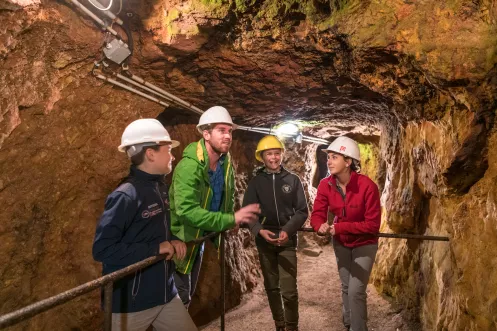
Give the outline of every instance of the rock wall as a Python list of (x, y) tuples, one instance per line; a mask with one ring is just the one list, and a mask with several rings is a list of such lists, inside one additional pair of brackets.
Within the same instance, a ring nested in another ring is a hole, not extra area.
[[(451, 242), (382, 239), (373, 276), (373, 282), (379, 290), (397, 299), (407, 310), (408, 315), (415, 318), (420, 317), (426, 330), (494, 330), (497, 326), (496, 313), (497, 301), (494, 270), (496, 262), (489, 247), (495, 246), (496, 216), (495, 182), (497, 175), (495, 165), (495, 145), (497, 136), (494, 127), (488, 135), (488, 144), (484, 158), (472, 162), (452, 176), (447, 176), (458, 154), (457, 149), (465, 144), (459, 139), (473, 139), (465, 135), (470, 130), (467, 125), (473, 114), (467, 113), (470, 118), (459, 122), (449, 118), (443, 123), (426, 122), (408, 125), (400, 133), (402, 143), (396, 155), (385, 156), (388, 163), (395, 159), (401, 164), (390, 164), (387, 182), (383, 196), (385, 202), (384, 221), (381, 230), (386, 232), (395, 231), (447, 236)], [(475, 178), (481, 163), (487, 163), (488, 167), (469, 189), (459, 184)], [(450, 181), (455, 176), (461, 180)]]
[[(154, 116), (161, 110), (153, 105), (94, 81), (89, 73), (92, 57), (97, 50), (101, 35), (94, 27), (81, 20), (70, 8), (53, 3), (46, 3), (43, 7), (29, 6), (23, 9), (16, 6), (1, 10), (1, 28), (2, 51), (0, 77), (2, 93), (2, 116), (0, 124), (2, 147), (0, 151), (0, 198), (3, 206), (0, 211), (0, 243), (2, 253), (0, 259), (0, 312), (6, 313), (84, 283), (100, 276), (100, 266), (92, 261), (91, 250), (95, 226), (103, 207), (104, 198), (115, 186), (127, 170), (126, 159), (115, 149), (123, 127), (138, 116)], [(99, 293), (96, 291), (12, 329), (76, 329), (80, 328), (97, 329), (100, 323)]]
[[(13, 4), (2, 8), (2, 52), (0, 76), (2, 95), (0, 126), (2, 136), (0, 154), (0, 199), (3, 206), (0, 211), (0, 280), (0, 313), (3, 314), (77, 286), (100, 276), (102, 267), (91, 258), (91, 249), (96, 225), (106, 197), (128, 171), (128, 160), (117, 149), (122, 131), (129, 122), (141, 117), (156, 117), (163, 111), (162, 107), (100, 82), (91, 76), (92, 59), (98, 51), (102, 35), (91, 23), (77, 15), (72, 8), (53, 2), (44, 2), (40, 7), (38, 2), (24, 8)], [(30, 329), (42, 330), (71, 329), (98, 330), (101, 324), (100, 294), (95, 291), (78, 299), (12, 328), (13, 330)], [(226, 306), (230, 308), (239, 303), (241, 294), (251, 289), (258, 282), (252, 266), (255, 260), (253, 251), (246, 249), (248, 233), (243, 233), (228, 240), (227, 281), (228, 296)], [(192, 305), (192, 314), (197, 322), (204, 323), (219, 315), (219, 268), (214, 248), (210, 246), (206, 253), (205, 273), (202, 278), (198, 294)], [(199, 139), (192, 124), (199, 119), (189, 117), (184, 126), (176, 122), (171, 134), (184, 145)], [(235, 159), (242, 157), (244, 149), (235, 141)], [(175, 150), (176, 159), (180, 158), (182, 148)]]

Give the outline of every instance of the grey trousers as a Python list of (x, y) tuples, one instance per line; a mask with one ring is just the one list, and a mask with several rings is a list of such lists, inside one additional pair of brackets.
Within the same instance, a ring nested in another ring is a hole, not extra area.
[(179, 295), (185, 307), (188, 309), (195, 291), (199, 277), (203, 256), (204, 244), (202, 244), (198, 251), (193, 264), (191, 274), (184, 274), (177, 271), (173, 275), (176, 287)]
[(367, 331), (367, 297), (366, 290), (373, 265), (375, 260), (378, 244), (365, 245), (353, 248), (348, 248), (341, 245), (334, 240), (333, 243), (342, 289), (343, 313), (343, 324), (351, 331)]
[(138, 312), (130, 313), (112, 313), (112, 331), (145, 331), (152, 325), (155, 331), (176, 331), (180, 330), (185, 331), (194, 331), (198, 330), (178, 296), (175, 296), (169, 303)]

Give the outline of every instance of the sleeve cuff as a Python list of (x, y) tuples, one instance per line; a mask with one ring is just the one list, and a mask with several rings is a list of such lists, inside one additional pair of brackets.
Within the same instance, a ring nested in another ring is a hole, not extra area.
[(318, 232), (319, 229), (322, 224), (324, 224), (324, 222), (322, 223), (314, 222), (313, 223), (311, 219), (311, 227), (315, 230), (313, 231)]
[(293, 231), (293, 229), (289, 226), (283, 226), (282, 229), (282, 231), (286, 232), (288, 236), (288, 237), (292, 237), (295, 233), (297, 231)]
[(221, 225), (216, 228), (217, 229), (211, 229), (207, 231), (221, 232), (232, 228), (235, 227), (236, 224), (234, 214), (232, 213), (224, 214), (223, 212), (223, 214), (221, 217)]
[(254, 236), (257, 236), (258, 235), (260, 230), (263, 229), (262, 225), (258, 222), (256, 222), (252, 228), (250, 230)]
[(182, 241), (182, 240), (174, 235), (171, 235), (171, 237), (170, 241), (175, 240)]
[(152, 245), (149, 249), (149, 257), (154, 256), (155, 256), (159, 255), (160, 249), (160, 243), (159, 243), (155, 245)]

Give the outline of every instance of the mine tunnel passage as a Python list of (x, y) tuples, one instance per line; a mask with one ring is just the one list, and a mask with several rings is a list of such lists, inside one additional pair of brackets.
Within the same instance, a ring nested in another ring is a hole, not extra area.
[[(234, 131), (231, 153), (235, 173), (235, 208), (239, 209), (257, 163), (254, 153), (259, 139), (270, 129), (287, 122), (298, 123), (302, 136), (315, 137), (314, 143), (285, 140), (284, 164), (300, 177), (311, 209), (317, 194), (317, 187), (328, 171), (323, 148), (343, 134), (360, 143), (361, 171), (376, 183), (381, 200), (381, 234), (408, 234), (410, 239), (381, 237), (368, 288), (370, 327), (379, 330), (495, 330), (497, 326), (497, 262), (492, 254), (497, 247), (496, 166), (497, 137), (495, 130), (497, 83), (495, 24), (497, 6), (491, 1), (396, 1), (386, 5), (380, 1), (215, 1), (194, 0), (114, 1), (111, 13), (117, 13), (123, 24), (85, 1), (6, 0), (0, 6), (0, 91), (0, 300), (1, 315), (101, 277), (102, 265), (93, 260), (91, 249), (106, 197), (128, 173), (129, 161), (117, 149), (124, 128), (138, 118), (158, 118), (181, 147), (173, 149), (176, 168), (186, 146), (201, 139), (195, 128), (203, 111), (215, 105), (227, 108), (235, 123), (248, 129)], [(311, 233), (299, 233), (298, 280), (302, 331), (342, 326), (340, 280), (330, 241)], [(227, 328), (263, 330), (273, 326), (253, 236), (247, 229), (227, 234), (226, 287)], [(24, 322), (13, 329), (54, 330), (98, 330), (104, 319), (97, 290)], [(189, 311), (196, 324), (208, 330), (219, 327), (221, 280), (217, 249), (207, 242), (201, 275)], [(450, 242), (421, 241), (415, 235), (448, 237)], [(84, 12), (77, 2), (91, 9)], [(111, 1), (99, 0), (104, 7)]]
[[(341, 318), (339, 280), (329, 239), (320, 238), (313, 234), (299, 234), (300, 240), (298, 257), (299, 271), (299, 299), (301, 314), (301, 329), (312, 330), (333, 327)], [(300, 118), (295, 123), (303, 124), (306, 133), (328, 138), (347, 134), (359, 142), (361, 158), (361, 173), (367, 175), (377, 183), (381, 194), (385, 186), (385, 162), (380, 159), (380, 148), (381, 130), (374, 126), (356, 125), (341, 126), (337, 123), (312, 122)], [(282, 139), (286, 149), (283, 164), (285, 168), (301, 176), (309, 203), (312, 207), (318, 183), (324, 178), (328, 176), (327, 155), (323, 150), (328, 148), (328, 144), (295, 143), (295, 139)], [(229, 329), (248, 329), (253, 330), (268, 329), (273, 322), (263, 287), (260, 282), (242, 302), (240, 306), (234, 308), (227, 318), (227, 324)], [(232, 152), (234, 159), (244, 160), (246, 163), (239, 162), (237, 166), (237, 179), (241, 179), (239, 199), (244, 195), (247, 183), (254, 175), (253, 169), (261, 165), (252, 159), (257, 143), (264, 135), (256, 132), (245, 132), (239, 131), (234, 133), (234, 145)], [(370, 321), (370, 327), (386, 327), (393, 330), (401, 326), (406, 330), (418, 330), (416, 318), (408, 318), (392, 312), (395, 308), (381, 297), (371, 285), (369, 291), (371, 304), (375, 306), (375, 310)], [(178, 109), (166, 109), (158, 118), (164, 125), (168, 125), (174, 133), (176, 126), (195, 124), (195, 119), (188, 116)], [(208, 322), (210, 318), (198, 306), (203, 294), (198, 294), (192, 305), (193, 315), (201, 325)], [(314, 277), (322, 277), (328, 280), (316, 289), (310, 280)], [(205, 330), (216, 330), (219, 326), (219, 320), (204, 325)], [(323, 306), (321, 313), (315, 312), (312, 303), (317, 300)], [(249, 263), (251, 270), (260, 270), (259, 261), (253, 260)], [(259, 118), (260, 123), (270, 124), (270, 119)], [(323, 313), (327, 318), (312, 318), (317, 314)], [(336, 307), (333, 313), (329, 314), (329, 304)], [(231, 270), (236, 274), (240, 270)]]

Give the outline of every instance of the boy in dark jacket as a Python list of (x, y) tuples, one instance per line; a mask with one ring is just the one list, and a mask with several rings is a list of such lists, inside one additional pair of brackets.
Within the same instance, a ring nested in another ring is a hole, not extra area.
[(122, 142), (118, 149), (122, 152), (126, 152), (132, 163), (129, 175), (107, 198), (104, 211), (97, 226), (93, 248), (93, 256), (95, 260), (103, 263), (103, 275), (108, 274), (155, 255), (164, 254), (166, 259), (138, 271), (115, 282), (113, 291), (112, 316), (112, 330), (146, 330), (151, 324), (155, 330), (198, 330), (178, 296), (173, 277), (174, 269), (173, 254), (182, 259), (186, 252), (185, 244), (172, 235), (169, 228), (170, 224), (168, 190), (163, 181), (164, 175), (171, 172), (173, 157), (170, 150), (179, 145), (178, 141), (173, 141), (161, 123), (154, 119), (140, 119), (128, 125), (122, 136)]
[(258, 171), (256, 176), (250, 180), (244, 197), (243, 206), (254, 203), (260, 204), (262, 213), (258, 222), (251, 227), (251, 231), (256, 237), (256, 244), (269, 303), (277, 331), (292, 330), (298, 330), (298, 319), (297, 262), (296, 250), (297, 244), (297, 232), (305, 222), (308, 216), (308, 206), (302, 185), (299, 177), (283, 168), (281, 165), (284, 146), (275, 136), (266, 136), (259, 142), (256, 152), (256, 159), (264, 163), (264, 167)]

